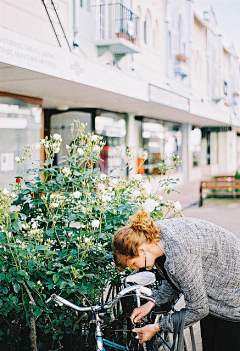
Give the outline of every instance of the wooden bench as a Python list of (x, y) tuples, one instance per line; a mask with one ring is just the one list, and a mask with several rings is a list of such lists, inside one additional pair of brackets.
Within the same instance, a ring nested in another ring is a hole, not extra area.
[[(202, 181), (200, 182), (199, 199), (199, 206), (200, 208), (203, 204), (203, 197), (204, 193), (209, 196), (214, 197), (220, 197), (224, 196), (228, 197), (237, 197), (237, 194), (240, 198), (240, 181), (239, 179), (235, 179), (231, 177), (227, 180), (220, 177), (214, 180)], [(206, 192), (210, 190), (212, 191), (210, 192)]]

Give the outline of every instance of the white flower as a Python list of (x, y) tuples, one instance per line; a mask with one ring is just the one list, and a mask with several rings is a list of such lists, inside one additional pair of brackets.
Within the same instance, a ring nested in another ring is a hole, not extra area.
[(110, 201), (111, 200), (111, 196), (107, 195), (102, 195), (102, 201), (105, 202)]
[(72, 148), (68, 145), (66, 145), (66, 149), (68, 150)]
[(53, 135), (53, 139), (60, 141), (62, 141), (62, 138), (60, 134), (56, 133)]
[(161, 201), (163, 200), (163, 196), (159, 196), (158, 198), (160, 202)]
[(101, 174), (100, 177), (101, 180), (105, 180), (107, 177), (107, 175), (105, 174)]
[(134, 198), (138, 198), (136, 197), (140, 196), (141, 192), (138, 190), (134, 190), (132, 195), (133, 197)]
[(76, 198), (80, 198), (81, 194), (79, 191), (76, 191), (73, 193), (73, 197)]
[(96, 144), (93, 148), (94, 153), (95, 152), (99, 152), (100, 151), (100, 147), (97, 145)]
[(118, 179), (116, 178), (111, 178), (110, 183), (112, 186), (117, 185), (118, 181)]
[(174, 207), (176, 211), (181, 211), (182, 207), (181, 203), (178, 201), (177, 200), (174, 204)]
[(158, 206), (158, 202), (152, 199), (148, 199), (145, 201), (146, 202), (142, 204), (142, 208), (147, 212), (151, 212)]
[(8, 195), (9, 193), (9, 192), (5, 187), (2, 192), (4, 195)]
[(55, 202), (50, 205), (55, 208), (59, 207), (59, 203)]
[(11, 197), (14, 198), (17, 196), (16, 193), (12, 192), (14, 193), (11, 193)]
[(55, 153), (59, 153), (60, 149), (60, 147), (56, 145), (53, 144), (53, 152)]
[(97, 141), (98, 139), (98, 135), (94, 135), (91, 137), (92, 141)]
[(144, 183), (142, 186), (143, 189), (145, 194), (150, 195), (151, 194), (152, 186), (150, 182), (146, 182), (148, 183)]
[(79, 155), (80, 156), (84, 155), (84, 150), (82, 148), (78, 148), (77, 151), (77, 152)]
[(98, 183), (98, 188), (100, 191), (104, 191), (105, 189), (105, 185), (101, 183), (99, 185)]
[(16, 158), (15, 156), (15, 160), (18, 164), (20, 162), (20, 158), (17, 156)]
[(6, 235), (9, 239), (10, 239), (12, 235), (11, 232), (7, 232)]
[(36, 229), (37, 227), (37, 226), (36, 222), (33, 222), (31, 226), (33, 228), (31, 229)]
[(65, 167), (62, 169), (62, 173), (67, 176), (70, 175), (71, 171), (70, 168)]
[(137, 174), (133, 176), (133, 179), (139, 181), (143, 180), (142, 179), (142, 175), (141, 174)]
[(93, 220), (91, 224), (93, 228), (98, 228), (100, 224), (100, 221), (96, 219), (94, 220)]
[(41, 142), (39, 143), (44, 145), (46, 142), (46, 140), (45, 139), (41, 139), (40, 141)]
[(49, 148), (49, 142), (47, 140), (44, 146), (46, 147), (44, 148)]
[(86, 213), (86, 209), (83, 205), (81, 208), (81, 213), (82, 211), (85, 215)]
[(81, 223), (77, 222), (72, 221), (69, 226), (72, 228), (78, 228), (76, 229), (80, 228), (80, 224)]

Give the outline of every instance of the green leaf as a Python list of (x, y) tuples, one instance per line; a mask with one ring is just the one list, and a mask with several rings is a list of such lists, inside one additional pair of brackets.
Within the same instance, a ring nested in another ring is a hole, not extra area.
[(42, 313), (43, 312), (39, 309), (34, 311), (33, 312), (33, 316), (40, 316)]
[(13, 288), (16, 293), (18, 293), (20, 289), (20, 285), (18, 283), (14, 283), (16, 284), (13, 284)]
[(28, 280), (27, 283), (30, 288), (33, 288), (35, 284), (34, 282)]
[(29, 278), (29, 274), (24, 270), (19, 270), (18, 273), (19, 275), (24, 277), (24, 278), (28, 280)]
[(53, 282), (56, 284), (60, 277), (60, 273), (55, 273), (53, 276)]
[(73, 281), (69, 281), (68, 284), (70, 287), (75, 287), (75, 283)]
[(59, 285), (60, 289), (66, 288), (64, 287), (68, 284), (64, 281), (61, 281), (60, 286)]
[(69, 216), (69, 220), (72, 221), (76, 220), (77, 216), (76, 215), (71, 213)]
[(48, 248), (48, 246), (44, 245), (39, 245), (41, 246), (36, 246), (35, 248), (37, 251), (42, 250), (47, 250)]

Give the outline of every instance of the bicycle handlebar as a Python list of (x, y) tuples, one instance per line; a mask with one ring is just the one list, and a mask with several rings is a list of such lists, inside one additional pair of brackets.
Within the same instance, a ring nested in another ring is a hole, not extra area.
[(123, 297), (133, 291), (136, 291), (137, 295), (141, 298), (151, 301), (155, 303), (155, 300), (151, 297), (152, 295), (152, 290), (143, 286), (138, 285), (134, 285), (126, 288), (119, 292), (117, 296), (111, 301), (108, 303), (104, 304), (100, 306), (99, 305), (87, 307), (81, 307), (74, 304), (58, 295), (54, 294), (52, 294), (50, 298), (45, 302), (48, 303), (52, 300), (59, 304), (60, 306), (65, 305), (78, 311), (83, 312), (93, 311), (95, 312), (109, 309), (117, 304), (118, 301)]

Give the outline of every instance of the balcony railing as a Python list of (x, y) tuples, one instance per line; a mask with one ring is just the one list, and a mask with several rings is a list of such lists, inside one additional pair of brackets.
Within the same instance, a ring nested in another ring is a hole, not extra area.
[[(140, 51), (136, 47), (139, 43), (139, 17), (137, 16), (130, 10), (121, 4), (117, 3), (115, 4), (107, 4), (95, 6), (95, 38), (97, 47), (104, 46), (114, 46), (113, 51), (118, 54), (134, 53)], [(119, 39), (121, 39), (126, 39), (123, 41)]]

